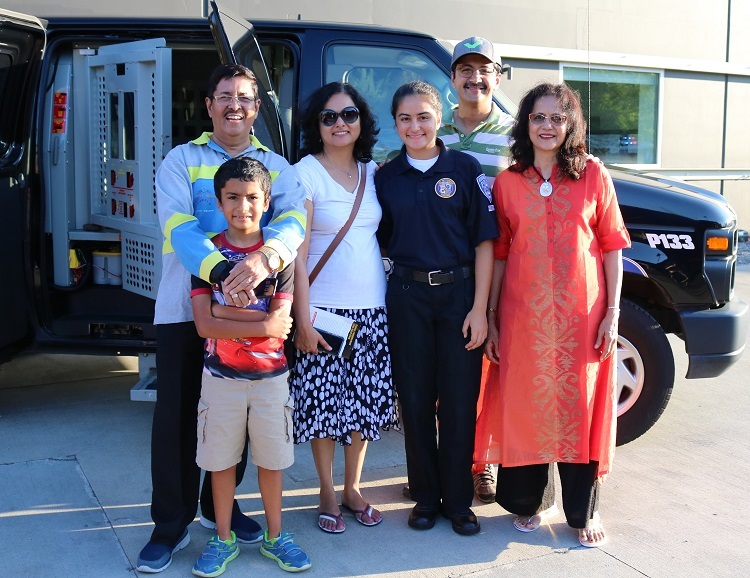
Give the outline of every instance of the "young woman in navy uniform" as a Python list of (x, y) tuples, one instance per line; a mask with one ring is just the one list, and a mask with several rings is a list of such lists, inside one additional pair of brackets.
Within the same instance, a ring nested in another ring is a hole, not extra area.
[(403, 146), (399, 155), (376, 173), (375, 182), (383, 214), (378, 233), (379, 243), (393, 263), (386, 294), (394, 385), (398, 393), (405, 439), (409, 485), (416, 503), (407, 523), (415, 529), (432, 529), (439, 513), (451, 520), (454, 531), (465, 535), (479, 533), (480, 525), (470, 508), (473, 496), (473, 482), (471, 472), (477, 400), (481, 375), (482, 346), (487, 334), (487, 302), (493, 264), (493, 240), (498, 235), (489, 188), (478, 162), (467, 154), (446, 148), (436, 135), (441, 123), (442, 104), (435, 87), (419, 81), (402, 85), (394, 95), (391, 110)]

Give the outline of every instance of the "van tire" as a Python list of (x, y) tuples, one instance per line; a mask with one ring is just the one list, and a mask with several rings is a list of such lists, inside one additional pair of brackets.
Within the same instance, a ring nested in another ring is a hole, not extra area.
[(616, 444), (620, 446), (635, 440), (651, 428), (663, 413), (671, 396), (675, 377), (674, 359), (670, 344), (660, 324), (644, 309), (632, 302), (622, 299), (620, 305), (621, 311), (619, 324), (617, 382), (617, 431)]

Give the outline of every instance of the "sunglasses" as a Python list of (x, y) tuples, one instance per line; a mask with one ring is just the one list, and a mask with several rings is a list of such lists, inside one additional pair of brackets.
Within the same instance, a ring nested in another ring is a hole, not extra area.
[(529, 118), (530, 122), (535, 125), (543, 125), (548, 118), (550, 120), (551, 124), (558, 127), (564, 125), (567, 119), (567, 115), (557, 114), (553, 114), (549, 116), (542, 113), (530, 113)]
[(359, 110), (353, 106), (344, 107), (339, 113), (330, 109), (326, 109), (320, 112), (318, 116), (320, 122), (325, 126), (329, 127), (334, 125), (339, 117), (347, 124), (353, 124), (357, 122), (359, 118)]

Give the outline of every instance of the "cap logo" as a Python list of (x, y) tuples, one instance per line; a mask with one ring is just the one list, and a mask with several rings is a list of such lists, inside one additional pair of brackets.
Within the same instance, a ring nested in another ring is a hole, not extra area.
[(483, 43), (480, 41), (476, 41), (474, 44), (464, 43), (464, 46), (469, 49), (472, 49), (477, 47), (481, 45)]

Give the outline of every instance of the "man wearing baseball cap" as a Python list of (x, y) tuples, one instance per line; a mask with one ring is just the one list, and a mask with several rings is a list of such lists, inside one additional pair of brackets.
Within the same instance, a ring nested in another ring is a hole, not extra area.
[(501, 57), (495, 57), (493, 44), (485, 38), (474, 36), (457, 43), (454, 49), (451, 66), (451, 80), (458, 97), (458, 104), (444, 118), (444, 123), (438, 134), (446, 146), (465, 152), (475, 157), (481, 164), (491, 189), (495, 177), (510, 164), (510, 135), (515, 119), (501, 110), (492, 100), (492, 93), (499, 84), (502, 73)]
[[(501, 58), (495, 57), (493, 44), (485, 38), (474, 36), (457, 43), (454, 49), (451, 66), (451, 80), (458, 97), (458, 104), (444, 118), (444, 123), (438, 134), (446, 146), (469, 154), (477, 159), (481, 165), (490, 189), (498, 173), (507, 168), (510, 162), (510, 135), (515, 119), (501, 110), (492, 100), (492, 93), (499, 84), (502, 73)], [(473, 471), (475, 494), (480, 501), (488, 503), (495, 501), (496, 481), (492, 465), (474, 465)]]

